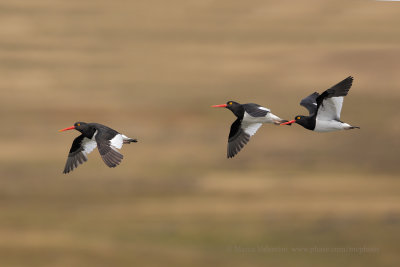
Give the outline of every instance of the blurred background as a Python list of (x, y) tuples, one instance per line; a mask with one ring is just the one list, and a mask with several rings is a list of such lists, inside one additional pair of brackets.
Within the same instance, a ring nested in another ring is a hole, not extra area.
[[(0, 119), (0, 266), (264, 266), (268, 264), (272, 266), (397, 266), (400, 218), (399, 145), (400, 57), (400, 4), (361, 0), (303, 1), (185, 0), (113, 1), (5, 0), (0, 2)], [(357, 130), (320, 134), (305, 130), (300, 125), (284, 126), (264, 125), (236, 158), (226, 160), (226, 147), (230, 125), (236, 119), (230, 111), (209, 106), (233, 100), (243, 103), (254, 102), (270, 108), (274, 114), (286, 119), (308, 112), (298, 104), (302, 98), (315, 91), (321, 92), (350, 75), (355, 78), (352, 89), (344, 102), (341, 119), (362, 129)], [(96, 149), (89, 157), (89, 161), (68, 175), (62, 173), (69, 149), (78, 131), (60, 132), (56, 131), (72, 125), (75, 121), (98, 122), (109, 126), (140, 141), (123, 148), (124, 160), (116, 169), (106, 168)]]

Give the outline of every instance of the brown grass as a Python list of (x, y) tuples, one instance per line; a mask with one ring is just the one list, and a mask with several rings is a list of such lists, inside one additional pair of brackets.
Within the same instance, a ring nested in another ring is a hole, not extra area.
[[(167, 1), (34, 1), (6, 1), (0, 4), (0, 66), (1, 90), (0, 109), (2, 128), (0, 134), (0, 266), (266, 266), (339, 266), (396, 266), (400, 216), (399, 197), (399, 116), (400, 20), (395, 4), (370, 1)], [(227, 134), (234, 118), (230, 111), (211, 109), (210, 105), (232, 101), (260, 103), (285, 119), (307, 111), (298, 105), (301, 98), (314, 91), (321, 91), (350, 75), (356, 77), (351, 92), (346, 98), (342, 114), (343, 121), (360, 126), (361, 130), (324, 134), (309, 132), (297, 125), (291, 127), (263, 126), (239, 155), (230, 161), (225, 158)], [(89, 161), (68, 176), (61, 174), (69, 147), (76, 133), (56, 131), (79, 120), (104, 123), (140, 141), (123, 148), (124, 162), (116, 169), (107, 169), (96, 151), (90, 155)], [(323, 253), (295, 252), (292, 248), (378, 248), (374, 253)], [(287, 252), (265, 252), (269, 248), (288, 248)]]

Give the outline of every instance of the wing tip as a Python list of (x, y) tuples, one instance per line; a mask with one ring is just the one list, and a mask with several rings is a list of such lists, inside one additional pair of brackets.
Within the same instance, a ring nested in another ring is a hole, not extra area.
[(67, 174), (75, 169), (80, 165), (87, 161), (88, 159), (86, 153), (83, 151), (82, 151), (75, 155), (69, 156), (68, 155), (67, 161), (64, 168), (63, 174)]
[(232, 158), (237, 155), (250, 140), (250, 135), (249, 135), (246, 133), (245, 133), (239, 137), (241, 137), (241, 139), (235, 139), (229, 142), (228, 140), (227, 155), (227, 159)]
[(349, 90), (351, 87), (354, 80), (355, 79), (351, 76), (349, 76), (346, 78), (341, 82), (338, 84), (343, 83), (345, 84), (343, 84), (345, 88), (345, 89)]

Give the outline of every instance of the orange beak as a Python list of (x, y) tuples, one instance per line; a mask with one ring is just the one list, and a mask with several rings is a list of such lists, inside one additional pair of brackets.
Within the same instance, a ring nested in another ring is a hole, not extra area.
[(292, 120), (284, 123), (279, 124), (281, 125), (289, 125), (296, 122), (296, 120)]
[(211, 107), (227, 107), (227, 104), (221, 104), (219, 105), (214, 105)]
[(59, 132), (62, 132), (63, 131), (75, 129), (75, 126), (73, 126), (63, 129), (59, 130)]

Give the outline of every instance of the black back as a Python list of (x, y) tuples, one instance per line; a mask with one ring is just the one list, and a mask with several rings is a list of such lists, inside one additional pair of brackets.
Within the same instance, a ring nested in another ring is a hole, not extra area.
[(96, 139), (101, 140), (110, 140), (120, 133), (115, 130), (104, 125), (96, 123), (87, 123), (90, 125), (98, 131), (98, 132), (96, 135)]
[(262, 109), (259, 108), (263, 106), (261, 106), (257, 104), (253, 103), (247, 103), (242, 105), (244, 109), (247, 113), (253, 117), (265, 117), (269, 111)]

